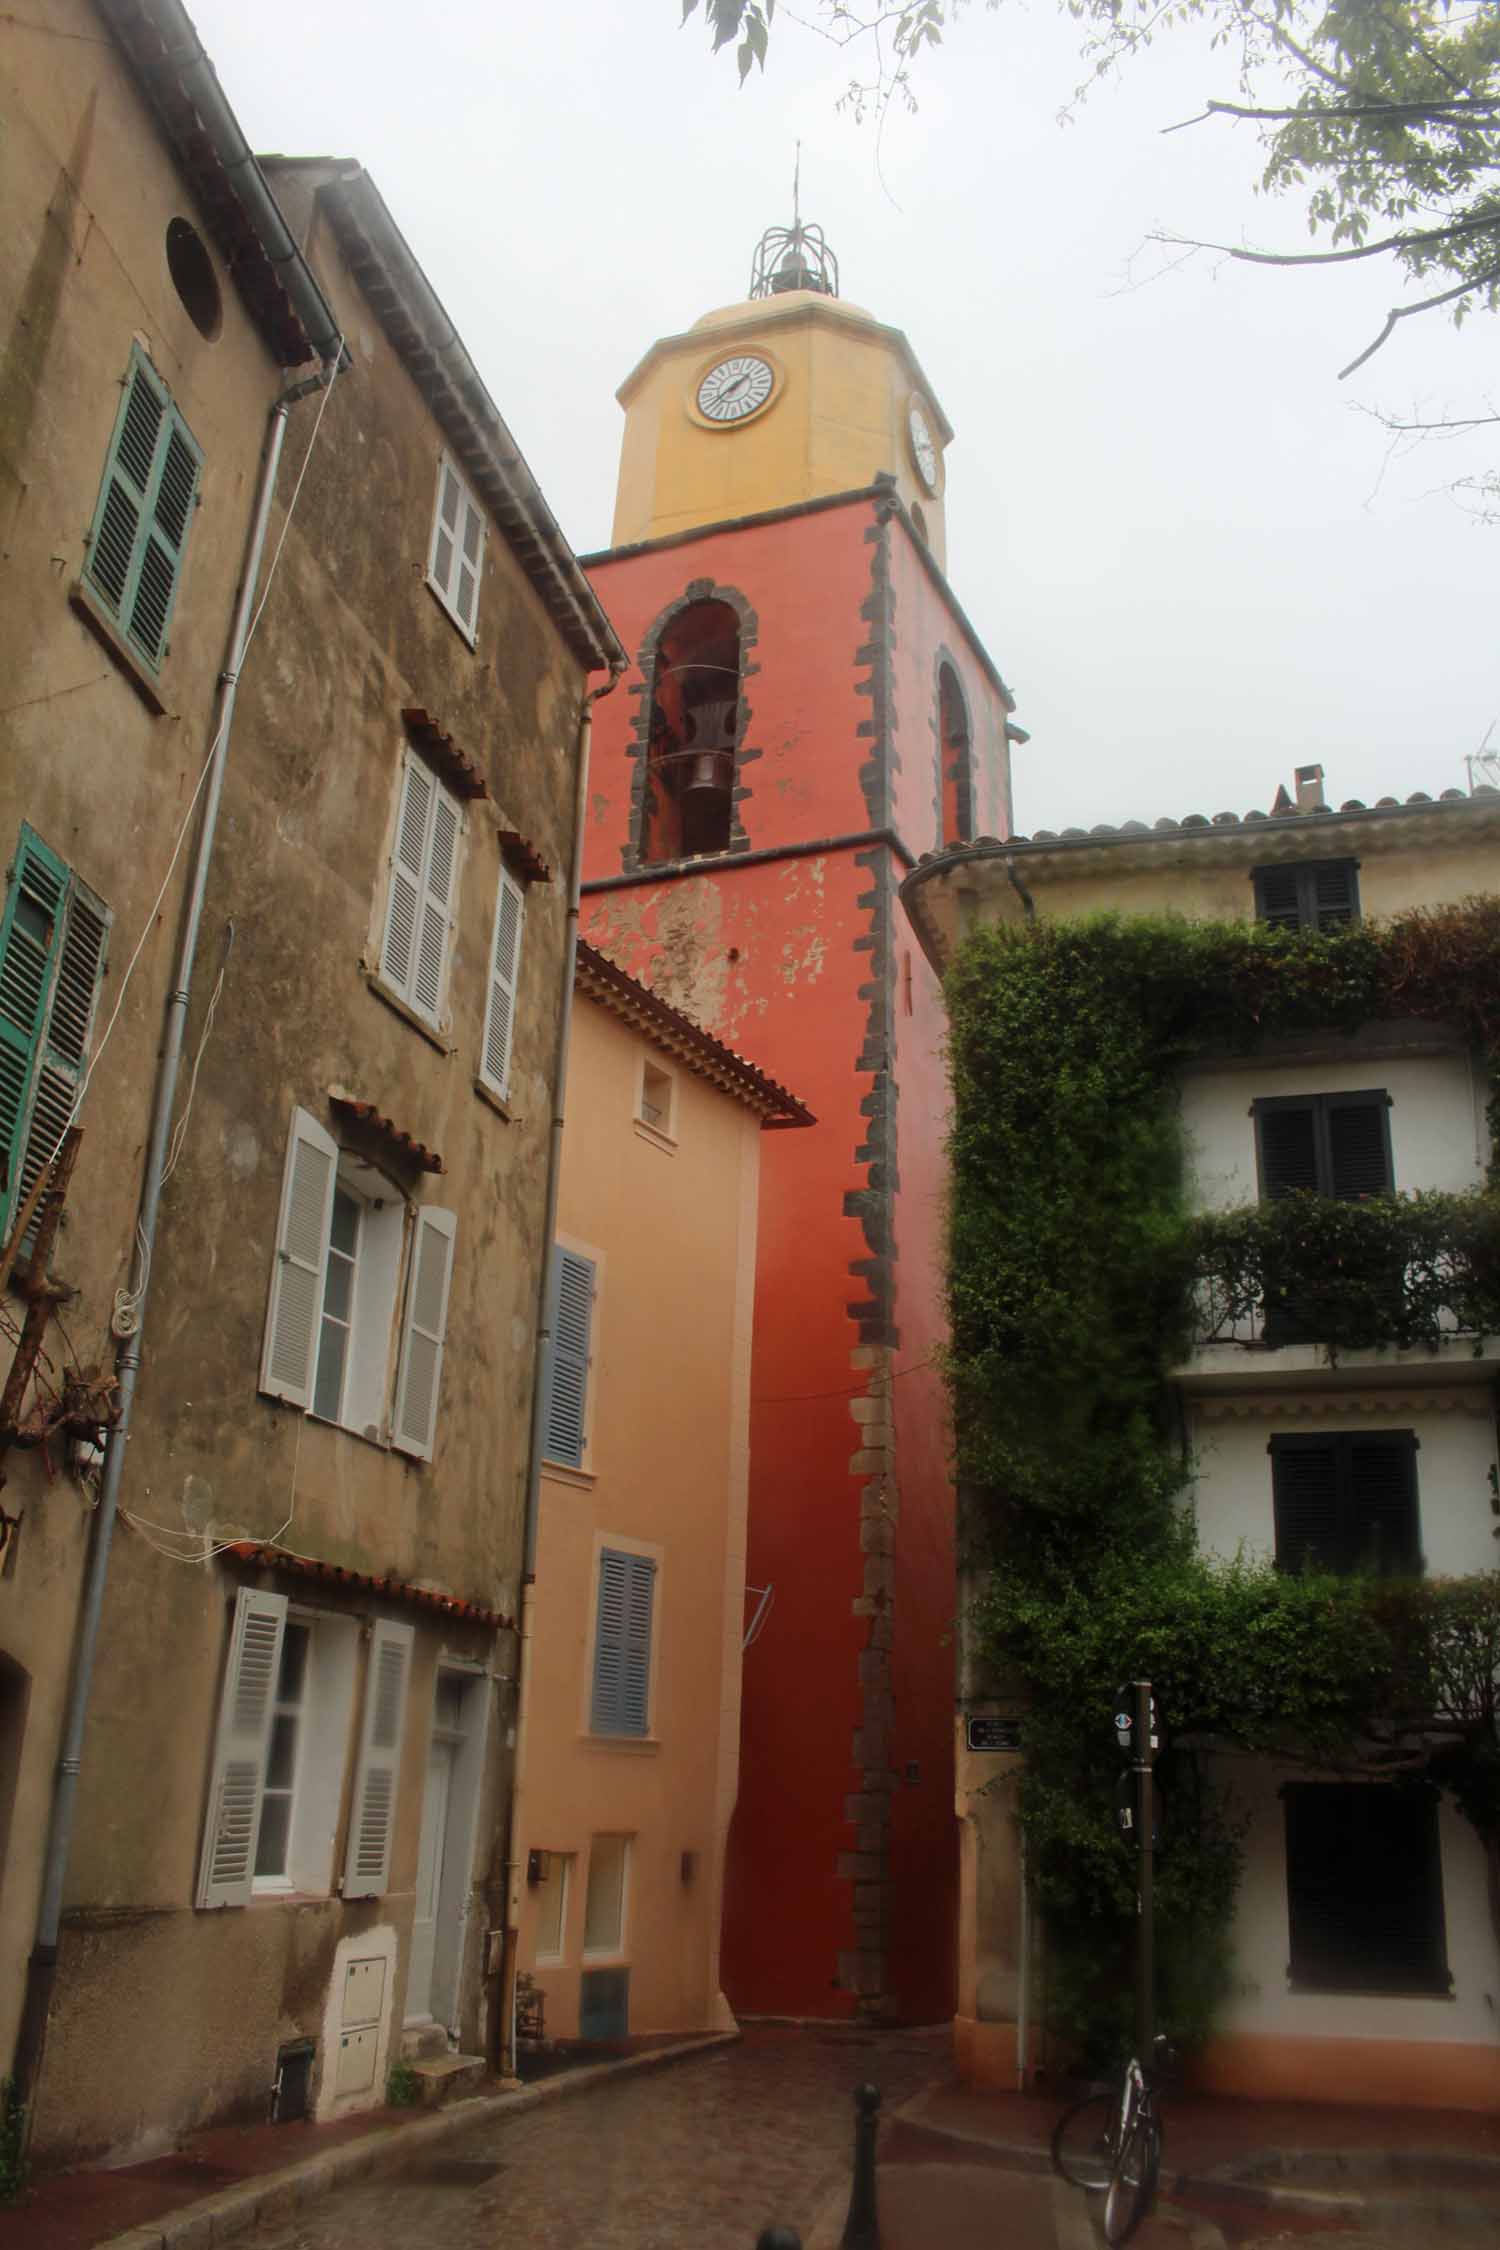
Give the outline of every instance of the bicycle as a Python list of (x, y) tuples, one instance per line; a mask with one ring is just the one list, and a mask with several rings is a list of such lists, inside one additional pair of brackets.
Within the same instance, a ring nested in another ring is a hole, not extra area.
[(1054, 2171), (1067, 2182), (1104, 2195), (1103, 2232), (1108, 2245), (1125, 2244), (1147, 2215), (1154, 2199), (1162, 2153), (1162, 2128), (1156, 2108), (1156, 2094), (1170, 2073), (1172, 2056), (1166, 2039), (1157, 2037), (1148, 2066), (1133, 2057), (1126, 2063), (1117, 2086), (1096, 2089), (1065, 2110), (1052, 2133), (1051, 2154)]

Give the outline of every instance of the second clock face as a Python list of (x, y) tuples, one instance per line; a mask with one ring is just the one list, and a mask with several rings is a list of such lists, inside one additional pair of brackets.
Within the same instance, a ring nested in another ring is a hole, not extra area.
[(738, 423), (757, 413), (769, 401), (774, 385), (774, 371), (767, 361), (755, 355), (738, 355), (719, 362), (701, 379), (697, 393), (697, 408), (706, 419), (723, 424)]
[(935, 493), (938, 485), (939, 465), (937, 448), (925, 413), (920, 404), (914, 402), (909, 408), (908, 425), (912, 453), (921, 478), (928, 491)]

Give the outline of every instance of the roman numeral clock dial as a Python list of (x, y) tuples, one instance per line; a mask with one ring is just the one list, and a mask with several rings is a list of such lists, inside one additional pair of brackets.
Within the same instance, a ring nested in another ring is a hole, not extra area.
[(733, 425), (754, 416), (769, 401), (774, 385), (774, 373), (769, 363), (756, 355), (737, 355), (716, 363), (701, 379), (696, 396), (698, 409), (705, 419), (723, 425)]

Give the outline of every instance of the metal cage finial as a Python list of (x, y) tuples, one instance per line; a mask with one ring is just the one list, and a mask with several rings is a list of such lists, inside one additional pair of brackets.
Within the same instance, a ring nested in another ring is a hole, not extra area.
[(819, 226), (802, 222), (800, 214), (800, 140), (796, 150), (793, 190), (794, 217), (790, 228), (776, 227), (767, 229), (757, 246), (754, 257), (749, 297), (759, 299), (796, 290), (807, 290), (835, 297), (839, 295), (838, 263)]

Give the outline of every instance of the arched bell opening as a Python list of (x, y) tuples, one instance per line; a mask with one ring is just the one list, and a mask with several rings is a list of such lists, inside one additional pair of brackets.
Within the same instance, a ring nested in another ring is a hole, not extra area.
[(686, 605), (662, 630), (654, 667), (640, 859), (649, 864), (724, 851), (731, 841), (736, 752), (741, 712), (741, 633), (737, 612), (723, 601), (707, 599)]
[(938, 721), (941, 798), (941, 843), (946, 845), (973, 840), (973, 798), (971, 758), (971, 730), (963, 693), (954, 669), (946, 660), (940, 667), (938, 677)]

